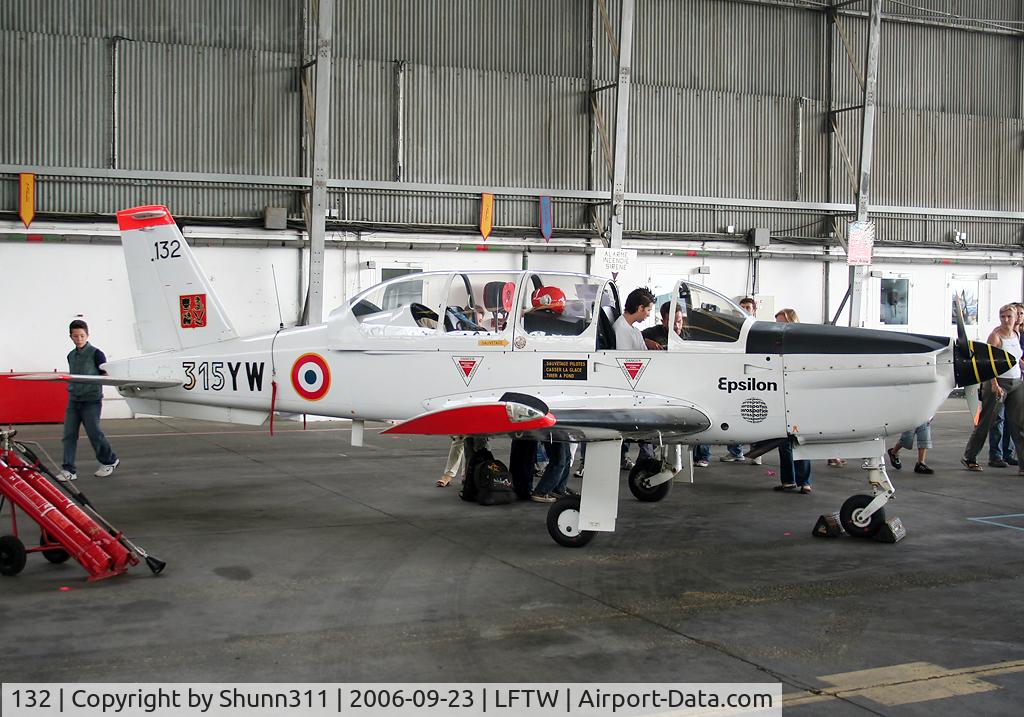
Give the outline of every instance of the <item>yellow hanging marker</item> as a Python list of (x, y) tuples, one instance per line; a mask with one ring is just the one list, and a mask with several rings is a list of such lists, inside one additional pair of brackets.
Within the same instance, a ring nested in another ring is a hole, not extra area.
[(485, 242), (493, 229), (493, 219), (494, 197), (493, 193), (481, 193), (480, 224), (480, 232)]
[(35, 174), (29, 173), (19, 173), (19, 216), (27, 229), (35, 217)]

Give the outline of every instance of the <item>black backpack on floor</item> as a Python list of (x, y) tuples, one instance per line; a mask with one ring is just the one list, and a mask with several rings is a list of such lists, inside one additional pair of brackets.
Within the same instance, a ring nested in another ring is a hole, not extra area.
[(459, 494), (462, 499), (484, 505), (498, 505), (514, 502), (516, 498), (511, 475), (505, 464), (495, 458), (489, 450), (482, 449), (475, 452), (468, 462), (466, 476)]

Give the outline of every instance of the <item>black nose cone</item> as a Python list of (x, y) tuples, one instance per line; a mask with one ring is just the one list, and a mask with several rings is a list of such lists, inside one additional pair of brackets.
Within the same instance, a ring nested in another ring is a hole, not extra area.
[(957, 387), (961, 387), (978, 384), (986, 380), (990, 380), (1012, 368), (1017, 363), (1017, 359), (1006, 351), (981, 342), (957, 340), (955, 344), (954, 359), (954, 376)]

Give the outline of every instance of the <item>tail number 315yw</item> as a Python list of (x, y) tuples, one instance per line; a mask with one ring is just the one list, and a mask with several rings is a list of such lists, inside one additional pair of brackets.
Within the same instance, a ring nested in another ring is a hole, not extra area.
[[(182, 364), (186, 379), (182, 387), (186, 390), (193, 390), (201, 382), (203, 390), (209, 390), (218, 391), (225, 390), (230, 379), (230, 390), (239, 391), (239, 378), (243, 364), (245, 368), (243, 377), (247, 382), (249, 392), (262, 391), (265, 362), (241, 362), (207, 361), (199, 362), (183, 361)], [(227, 377), (224, 373), (227, 368)]]

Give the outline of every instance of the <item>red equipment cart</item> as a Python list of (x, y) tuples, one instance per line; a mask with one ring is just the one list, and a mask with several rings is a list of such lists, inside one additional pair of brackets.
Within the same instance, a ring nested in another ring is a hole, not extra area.
[[(31, 450), (13, 440), (14, 431), (0, 431), (0, 509), (6, 500), (11, 506), (12, 534), (0, 536), (0, 575), (16, 575), (25, 567), (28, 553), (41, 552), (51, 563), (61, 563), (71, 558), (77, 560), (89, 574), (89, 582), (120, 575), (144, 558), (155, 575), (163, 569), (164, 563), (148, 555), (128, 541), (96, 512), (83, 494), (72, 485), (65, 486), (78, 503), (47, 478), (55, 475), (42, 464)], [(19, 537), (17, 508), (39, 525), (41, 532), (40, 546), (27, 547)]]

